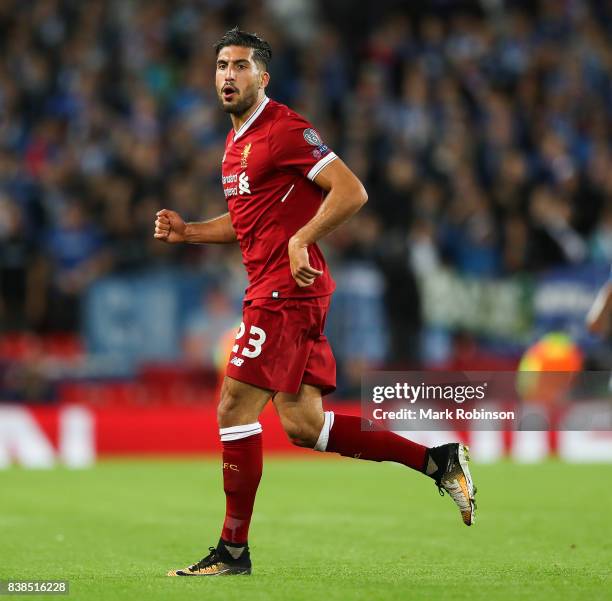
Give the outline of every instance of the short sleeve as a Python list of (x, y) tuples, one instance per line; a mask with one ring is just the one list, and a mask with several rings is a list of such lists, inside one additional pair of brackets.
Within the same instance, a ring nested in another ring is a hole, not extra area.
[(298, 173), (313, 181), (325, 166), (338, 157), (323, 141), (319, 133), (314, 129), (310, 123), (298, 115), (289, 115), (276, 120), (270, 129), (268, 142), (273, 161), (279, 169)]

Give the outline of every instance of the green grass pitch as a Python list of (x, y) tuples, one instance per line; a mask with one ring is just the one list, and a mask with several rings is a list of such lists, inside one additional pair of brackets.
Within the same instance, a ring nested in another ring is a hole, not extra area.
[(465, 528), (451, 499), (439, 497), (433, 482), (400, 466), (343, 459), (287, 460), (267, 458), (251, 530), (253, 576), (230, 578), (168, 578), (165, 571), (197, 561), (218, 538), (224, 503), (218, 460), (106, 461), (86, 471), (28, 471), (16, 468), (0, 472), (0, 579), (69, 579), (71, 590), (66, 599), (79, 600), (280, 600), (421, 600), (612, 599), (612, 465), (592, 466), (566, 465), (554, 462), (526, 467), (508, 463), (473, 467), (479, 502), (478, 524)]

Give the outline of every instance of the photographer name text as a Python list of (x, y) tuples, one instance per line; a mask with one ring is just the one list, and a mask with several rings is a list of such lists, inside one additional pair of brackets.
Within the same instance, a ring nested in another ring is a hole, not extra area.
[(481, 409), (467, 409), (461, 408), (437, 410), (430, 408), (426, 408), (412, 409), (404, 408), (392, 411), (385, 410), (380, 407), (376, 407), (372, 412), (372, 417), (377, 420), (434, 420), (438, 421), (455, 420), (476, 420), (480, 421), (495, 420), (515, 420), (515, 411), (493, 411)]

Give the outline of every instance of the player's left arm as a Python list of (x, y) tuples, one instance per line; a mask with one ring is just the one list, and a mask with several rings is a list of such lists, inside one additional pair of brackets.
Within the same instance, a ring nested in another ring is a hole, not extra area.
[(314, 217), (292, 236), (288, 244), (288, 251), (292, 276), (300, 287), (310, 286), (323, 272), (310, 266), (307, 248), (334, 230), (352, 216), (364, 205), (368, 198), (367, 193), (362, 183), (341, 159), (337, 158), (332, 161), (315, 177), (314, 182), (328, 193)]
[(605, 335), (609, 331), (612, 319), (612, 280), (610, 280), (600, 289), (592, 306), (588, 313), (586, 320), (589, 331), (594, 334)]

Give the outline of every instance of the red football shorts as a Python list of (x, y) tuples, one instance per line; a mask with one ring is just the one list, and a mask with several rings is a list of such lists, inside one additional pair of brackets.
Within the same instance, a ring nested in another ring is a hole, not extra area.
[(243, 321), (240, 325), (228, 364), (226, 374), (234, 379), (266, 389), (294, 394), (298, 392), (302, 383), (322, 388), (322, 394), (333, 392), (336, 387), (336, 363), (329, 343), (323, 332), (331, 296), (297, 299), (273, 299), (263, 298), (243, 302)]

